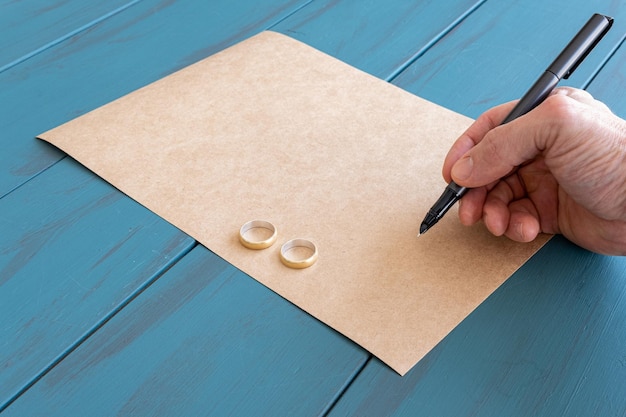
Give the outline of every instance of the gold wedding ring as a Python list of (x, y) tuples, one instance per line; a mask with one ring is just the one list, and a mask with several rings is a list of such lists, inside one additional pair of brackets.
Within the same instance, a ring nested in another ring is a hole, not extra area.
[(317, 261), (318, 255), (318, 250), (314, 243), (306, 239), (298, 238), (287, 241), (282, 246), (280, 252), (280, 257), (283, 264), (291, 268), (297, 269), (301, 269), (309, 267)]
[(241, 228), (239, 232), (239, 239), (242, 245), (246, 247), (246, 248), (258, 250), (270, 247), (277, 239), (277, 229), (272, 223), (262, 220), (253, 220), (245, 223)]

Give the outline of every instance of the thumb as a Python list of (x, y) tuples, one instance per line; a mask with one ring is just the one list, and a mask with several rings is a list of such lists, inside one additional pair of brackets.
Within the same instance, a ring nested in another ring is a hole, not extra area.
[(542, 152), (542, 146), (537, 145), (543, 141), (536, 140), (540, 134), (546, 134), (540, 123), (529, 122), (526, 115), (504, 125), (499, 126), (489, 131), (480, 142), (462, 156), (453, 166), (451, 170), (451, 177), (458, 184), (465, 187), (474, 188), (487, 185), (505, 176), (525, 162), (534, 158)]

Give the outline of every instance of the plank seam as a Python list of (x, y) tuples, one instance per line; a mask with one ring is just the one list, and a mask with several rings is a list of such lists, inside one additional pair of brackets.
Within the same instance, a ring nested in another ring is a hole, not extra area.
[(480, 0), (458, 17), (428, 42), (407, 60), (396, 68), (390, 75), (385, 78), (385, 81), (392, 82), (404, 71), (422, 56), (436, 44), (484, 4), (488, 0)]
[(617, 52), (626, 40), (626, 34), (624, 34), (621, 39), (609, 52), (601, 62), (592, 73), (588, 79), (584, 82), (581, 88), (586, 90), (606, 65), (609, 61)]
[(55, 46), (94, 26), (115, 15), (138, 3), (143, 0), (134, 0), (113, 10), (62, 36), (8, 63), (0, 67), (0, 73), (1, 73), (35, 56), (42, 52)]
[(313, 0), (309, 0), (294, 10), (290, 13), (287, 14), (274, 23), (268, 26), (266, 30), (269, 30), (273, 28), (285, 20), (289, 18), (294, 15), (313, 2)]
[(18, 184), (3, 194), (0, 195), (0, 200), (8, 195), (13, 192), (19, 189), (23, 186), (27, 184), (31, 181), (57, 164), (67, 157), (67, 154), (63, 154), (60, 158), (52, 162), (47, 166), (43, 168), (38, 172), (37, 172), (32, 176), (26, 179), (21, 183)]
[(114, 308), (81, 336), (76, 341), (72, 343), (29, 381), (8, 399), (4, 404), (0, 404), (0, 414), (15, 402), (22, 395), (44, 377), (53, 369), (78, 348), (114, 317), (152, 285), (176, 264), (181, 260), (198, 245), (197, 241), (194, 241), (183, 249), (167, 263), (163, 267), (158, 270), (147, 280), (123, 300)]
[(320, 416), (327, 417), (333, 409), (338, 403), (352, 385), (370, 362), (372, 361), (373, 357), (370, 353), (367, 359), (363, 362), (359, 368), (357, 368), (353, 374), (340, 389), (336, 396), (332, 399), (324, 410), (320, 414)]
[[(10, 63), (0, 67), (0, 73), (5, 71), (29, 59), (42, 52), (55, 46), (85, 30), (103, 21), (108, 18), (113, 16), (138, 3), (143, 0), (134, 0), (120, 7), (81, 27), (23, 56), (15, 60)], [(62, 160), (67, 155), (64, 155), (58, 160), (54, 162), (23, 182), (17, 185), (0, 196), (0, 200), (27, 183), (34, 178), (41, 174), (54, 165)], [(312, 3), (313, 0), (309, 0), (291, 12), (287, 14), (274, 23), (270, 24), (266, 29), (270, 29), (301, 10), (302, 9)]]

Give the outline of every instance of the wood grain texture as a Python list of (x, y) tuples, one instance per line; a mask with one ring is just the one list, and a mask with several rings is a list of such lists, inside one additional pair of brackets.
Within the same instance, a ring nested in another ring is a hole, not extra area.
[(45, 2), (34, 0), (24, 0), (20, 1), (2, 0), (0, 4), (0, 72), (7, 68), (56, 43), (61, 41), (78, 30), (85, 29), (89, 26), (136, 1), (126, 0), (116, 0), (104, 2), (86, 2), (78, 0), (54, 0)]
[(547, 2), (539, 0), (527, 1), (518, 0), (503, 2), (487, 2), (440, 42), (395, 79), (394, 84), (427, 99), (468, 116), (474, 118), (489, 108), (507, 101), (519, 98), (548, 66), (594, 12), (601, 12), (616, 18), (614, 27), (574, 73), (569, 80), (564, 80), (562, 84), (581, 87), (586, 83), (626, 32), (626, 10), (618, 1), (602, 0), (592, 2), (561, 0)]
[[(402, 380), (376, 360), (370, 361), (330, 415), (389, 416), (427, 415), (432, 416), (579, 416), (587, 415), (622, 416), (626, 414), (626, 326), (626, 258), (595, 255), (578, 248), (559, 236), (550, 242), (473, 313)], [(511, 61), (515, 62), (520, 51), (505, 44), (512, 42), (511, 27), (537, 22), (537, 27), (558, 26), (549, 29), (550, 33), (557, 33), (565, 26), (572, 26), (566, 19), (546, 20), (539, 4), (509, 4), (488, 3), (396, 80), (400, 85), (418, 94), (432, 94), (433, 100), (475, 117), (491, 106), (516, 96), (502, 97), (515, 89), (522, 93), (559, 49), (549, 50), (547, 41), (538, 42), (540, 49), (533, 51), (533, 60), (544, 62), (535, 71), (504, 82)], [(623, 72), (624, 50), (622, 46), (590, 85), (589, 91), (609, 105), (619, 115), (626, 115), (626, 106), (621, 93), (626, 85)], [(602, 57), (615, 47), (624, 34), (623, 10), (612, 10), (619, 20), (597, 52), (581, 67), (568, 84), (580, 86), (596, 71)], [(489, 76), (483, 68), (495, 66), (497, 76)], [(587, 6), (567, 3), (576, 10)], [(585, 11), (580, 18), (582, 25), (588, 16)], [(545, 32), (536, 36), (546, 38)]]
[(332, 411), (331, 416), (481, 416), (623, 416), (626, 412), (626, 317), (626, 259), (596, 255), (578, 248), (561, 237), (552, 239), (549, 250), (542, 250), (477, 309), (403, 379), (375, 360), (370, 362)]
[[(47, 128), (80, 114), (231, 44), (278, 21), (307, 2), (276, 2), (272, 7), (249, 2), (222, 4), (218, 9), (188, 1), (143, 4), (129, 9), (62, 44), (0, 74), (1, 94), (11, 99), (0, 104), (10, 117), (2, 119), (8, 151), (3, 168), (10, 167), (17, 162), (27, 164), (4, 172), (12, 183), (4, 190), (10, 190), (63, 156), (31, 137)], [(73, 182), (95, 182), (94, 187), (109, 187), (88, 173), (86, 178), (70, 169), (60, 176), (51, 175), (60, 166), (74, 163), (68, 159), (43, 172), (36, 178), (0, 199), (13, 211), (17, 225), (33, 224), (35, 236), (42, 227), (42, 237), (54, 237), (47, 244), (37, 241), (46, 254), (38, 256), (20, 252), (16, 261), (9, 248), (4, 272), (19, 276), (12, 281), (17, 295), (15, 302), (5, 306), (12, 313), (7, 316), (6, 356), (2, 366), (12, 371), (2, 374), (9, 382), (0, 386), (6, 390), (0, 406), (46, 370), (118, 304), (117, 295), (137, 288), (135, 280), (154, 278), (144, 270), (119, 261), (127, 256), (144, 265), (134, 253), (144, 251), (158, 257), (163, 250), (153, 249), (163, 236), (144, 236), (131, 240), (126, 235), (106, 232), (111, 229), (128, 227), (124, 211), (111, 213), (98, 211), (98, 194), (86, 193), (83, 209), (68, 207), (63, 190), (55, 192), (29, 216), (26, 201), (38, 192), (31, 187), (41, 178), (52, 182), (51, 187), (72, 187)], [(316, 345), (309, 346), (307, 337), (296, 338), (293, 355), (309, 355), (308, 368), (314, 368), (318, 376), (312, 381), (306, 378), (292, 385), (301, 391), (297, 399), (317, 396), (314, 408), (320, 411), (329, 406), (368, 356), (359, 349), (315, 322), (323, 332), (314, 332)], [(215, 360), (223, 363), (217, 374), (226, 377), (235, 368), (237, 377), (246, 377), (227, 347)], [(253, 354), (274, 349), (276, 333), (249, 341), (245, 349)], [(79, 304), (69, 289), (83, 278), (84, 274), (97, 283)], [(70, 274), (58, 287), (41, 285), (41, 270)], [(45, 293), (41, 307), (52, 311), (40, 311), (33, 307), (10, 310), (16, 305), (29, 305), (30, 290)], [(238, 333), (247, 324), (224, 313), (220, 326)], [(19, 247), (21, 238), (18, 231), (0, 235), (3, 248)], [(301, 320), (312, 320), (298, 309), (291, 309), (290, 323), (297, 331)], [(284, 372), (297, 380), (303, 365), (293, 358)], [(136, 227), (140, 228), (144, 223), (166, 225), (147, 211)], [(338, 383), (334, 357), (351, 366), (351, 370), (341, 373)], [(247, 304), (231, 302), (226, 307), (249, 314)], [(116, 197), (116, 205), (136, 205), (121, 194)], [(152, 394), (149, 390), (135, 398), (135, 402), (150, 401)], [(110, 251), (118, 255), (100, 263), (90, 257), (101, 257)], [(81, 225), (80, 229), (62, 227), (64, 218)], [(111, 270), (122, 275), (124, 282), (110, 280)], [(266, 370), (281, 367), (281, 363), (267, 363), (260, 367)], [(61, 328), (42, 326), (48, 320), (59, 321)], [(236, 407), (239, 402), (234, 395), (225, 407)], [(299, 402), (281, 404), (275, 407), (300, 407)], [(218, 262), (214, 256), (206, 254), (208, 264)], [(82, 231), (91, 237), (86, 241), (80, 241)], [(285, 389), (279, 380), (271, 389)], [(269, 291), (270, 300), (284, 301)], [(186, 372), (193, 372), (196, 362), (191, 362)], [(56, 205), (58, 209), (50, 213), (44, 211)], [(215, 295), (217, 305), (221, 305), (221, 295)], [(274, 304), (265, 298), (271, 311)], [(220, 386), (220, 376), (212, 382)], [(66, 244), (74, 238), (80, 243)], [(54, 239), (59, 233), (64, 237), (60, 240)], [(27, 333), (33, 327), (38, 333)], [(99, 267), (91, 271), (95, 261)], [(79, 317), (71, 315), (74, 308)], [(181, 371), (180, 379), (188, 375)], [(307, 387), (320, 394), (308, 392)]]
[(459, 0), (451, 2), (432, 1), (411, 1), (399, 0), (394, 2), (353, 0), (349, 1), (324, 0), (315, 2), (271, 28), (297, 39), (364, 71), (383, 79), (387, 79), (422, 53), (445, 32), (483, 2), (478, 0)]
[[(485, 302), (404, 379), (376, 361), (370, 361), (353, 384), (348, 383), (366, 356), (363, 352), (201, 248), (197, 248), (25, 393), (1, 415), (85, 415), (84, 409), (152, 415), (178, 404), (176, 415), (238, 414), (309, 415), (326, 408), (348, 386), (332, 415), (524, 416), (529, 415), (625, 415), (626, 351), (624, 289), (626, 265), (623, 259), (592, 255), (557, 237)], [(125, 291), (114, 278), (141, 281), (139, 276), (126, 277), (124, 271), (136, 272), (167, 264), (162, 252), (147, 253), (165, 241), (160, 231), (169, 229), (126, 198), (107, 200), (105, 186), (67, 160), (42, 173), (63, 155), (31, 138), (40, 133), (264, 29), (297, 12), (276, 28), (366, 70), (387, 78), (412, 49), (417, 53), (425, 46), (410, 38), (424, 32), (428, 40), (445, 21), (418, 8), (440, 6), (426, 2), (311, 2), (262, 2), (143, 1), (85, 32), (0, 74), (0, 197), (39, 173), (40, 177), (0, 199), (0, 269), (19, 275), (0, 287), (0, 355), (0, 391), (13, 392), (68, 346), (53, 344), (70, 333), (115, 307), (113, 299)], [(397, 81), (399, 86), (470, 116), (522, 93), (593, 11), (616, 16), (616, 26), (570, 81), (581, 86), (623, 35), (626, 18), (620, 2), (533, 1), (487, 2), (422, 55)], [(588, 89), (624, 117), (624, 57), (622, 46)], [(89, 294), (70, 278), (85, 286), (101, 279), (103, 285)], [(71, 275), (58, 283), (46, 271), (64, 271)], [(462, 10), (468, 2), (445, 2), (451, 10)], [(76, 305), (78, 317), (61, 310), (66, 305)], [(37, 363), (36, 359), (45, 350), (51, 356)], [(110, 251), (110, 262), (95, 265)], [(37, 34), (41, 23), (24, 30)], [(30, 242), (32, 257), (21, 245)], [(532, 29), (521, 39), (518, 34), (528, 27)], [(20, 249), (21, 262), (12, 260)], [(47, 312), (38, 300), (49, 303)]]
[[(260, 3), (251, 1), (225, 2), (210, 2), (157, 0), (140, 2), (65, 41), (0, 74), (0, 144), (3, 150), (0, 154), (0, 197), (4, 195), (60, 159), (62, 154), (34, 139), (36, 135), (121, 96), (271, 26), (301, 7), (310, 0), (278, 0)], [(35, 36), (47, 15), (24, 28)], [(48, 23), (54, 24), (57, 19), (55, 14)]]
[(248, 416), (255, 415), (319, 415), (328, 407), (367, 359), (366, 351), (355, 352), (355, 346), (345, 338), (300, 310), (205, 249), (199, 246), (175, 266), (4, 412), (3, 417), (45, 414), (49, 416), (86, 415), (92, 416), (139, 415), (153, 416), (182, 415)]
[(626, 118), (626, 101), (624, 98), (624, 92), (626, 92), (626, 42), (623, 42), (618, 48), (605, 67), (604, 66), (597, 76), (591, 83), (587, 89), (594, 97), (602, 101), (610, 107), (612, 111), (622, 118)]
[(194, 243), (192, 239), (93, 175), (70, 158), (66, 158), (42, 175), (0, 200), (0, 325), (0, 408), (12, 397), (126, 300), (189, 250)]

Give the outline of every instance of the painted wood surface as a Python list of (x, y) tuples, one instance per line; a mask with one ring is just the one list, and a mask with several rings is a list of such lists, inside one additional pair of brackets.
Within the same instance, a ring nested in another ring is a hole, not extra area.
[(594, 255), (577, 247), (558, 236), (550, 243), (550, 248), (537, 254), (482, 304), (409, 373), (403, 379), (376, 360), (369, 363), (329, 415), (390, 416), (622, 416), (626, 414), (626, 319), (626, 261), (622, 258)]
[[(626, 92), (626, 41), (621, 43), (605, 67), (602, 68), (598, 75), (591, 83), (587, 89), (593, 96), (602, 101), (610, 107), (613, 112), (623, 118), (626, 118), (626, 101), (624, 92)], [(626, 32), (624, 36), (626, 39)]]
[(443, 36), (455, 27), (483, 4), (485, 0), (459, 0), (452, 2), (430, 1), (411, 1), (401, 0), (392, 2), (376, 1), (342, 1), (324, 0), (315, 2), (271, 28), (295, 38), (364, 71), (383, 79), (391, 78), (424, 53)]
[(285, 416), (322, 414), (361, 368), (368, 356), (363, 350), (356, 354), (352, 343), (221, 259), (199, 246), (177, 264), (153, 285), (3, 413), (2, 417), (36, 415), (45, 409), (45, 416), (87, 415), (91, 416), (144, 415), (149, 416), (252, 415)]
[(87, 28), (137, 2), (137, 0), (115, 0), (104, 2), (87, 2), (79, 0), (53, 0), (49, 1), (31, 0), (16, 1), (12, 0), (0, 0), (0, 72), (49, 47), (64, 40), (70, 35)]
[[(39, 173), (60, 159), (62, 154), (34, 139), (36, 135), (87, 112), (271, 26), (297, 10), (311, 0), (277, 0), (269, 2), (235, 1), (208, 2), (184, 0), (174, 2), (167, 0), (145, 0), (134, 5), (61, 43), (0, 74), (0, 145), (4, 151), (0, 153), (0, 197)], [(41, 16), (28, 28), (34, 37), (39, 31), (46, 16)], [(32, 22), (22, 15), (15, 18), (25, 24)], [(74, 7), (82, 8), (85, 2), (73, 2)], [(61, 18), (54, 13), (52, 24)], [(65, 11), (69, 15), (73, 14), (68, 6)]]
[[(103, 70), (96, 66), (98, 60), (103, 61), (102, 57), (115, 58), (114, 61), (124, 62), (130, 60), (129, 56), (123, 56), (120, 58), (116, 56), (112, 57), (106, 53), (101, 53), (95, 58), (88, 62), (89, 66), (85, 69), (83, 55), (94, 51), (89, 49), (95, 42), (92, 38), (91, 33), (95, 34), (98, 40), (104, 36), (97, 31), (102, 30), (106, 31), (107, 35), (114, 33), (117, 38), (125, 39), (132, 36), (132, 32), (138, 30), (137, 27), (142, 27), (142, 30), (150, 34), (141, 39), (142, 42), (154, 42), (152, 47), (148, 46), (140, 49), (152, 52), (158, 45), (163, 43), (165, 38), (174, 45), (181, 43), (189, 37), (189, 32), (179, 33), (179, 38), (175, 38), (172, 33), (164, 34), (160, 39), (154, 39), (153, 32), (162, 25), (162, 17), (160, 16), (151, 18), (152, 15), (144, 14), (139, 17), (128, 17), (123, 14), (120, 14), (96, 27), (90, 32), (77, 36), (77, 40), (68, 47), (64, 44), (43, 53), (26, 62), (18, 67), (20, 74), (35, 74), (39, 73), (42, 67), (49, 69), (51, 66), (59, 71), (59, 74), (53, 73), (56, 81), (51, 86), (46, 83), (49, 79), (39, 81), (47, 84), (38, 93), (42, 91), (46, 94), (49, 101), (54, 101), (54, 98), (63, 98), (63, 104), (58, 107), (62, 109), (66, 103), (74, 107), (78, 101), (76, 96), (66, 99), (63, 90), (77, 85), (79, 86), (88, 85), (88, 81), (77, 80), (77, 77), (74, 72), (90, 74), (90, 77), (106, 76), (106, 70)], [(181, 10), (177, 10), (175, 14), (179, 14), (179, 19), (184, 20), (190, 23), (189, 19), (182, 19), (188, 16), (196, 16), (191, 13), (193, 11), (190, 7), (185, 7)], [(353, 358), (363, 361), (363, 354), (358, 347), (353, 346), (352, 351)], [(101, 99), (103, 103), (115, 97), (106, 96), (111, 93), (111, 91), (104, 89), (91, 89), (99, 93), (105, 95), (105, 99)], [(125, 54), (132, 55), (135, 60), (135, 55), (138, 48), (136, 47), (129, 47)], [(200, 14), (195, 22), (198, 28), (204, 24), (204, 16)], [(55, 64), (51, 65), (59, 60), (59, 55), (63, 57), (64, 66), (58, 69)], [(319, 342), (325, 345), (333, 346), (335, 342), (331, 339), (323, 339)], [(226, 373), (230, 371), (228, 362), (223, 362), (221, 371)], [(436, 20), (440, 27), (444, 27), (447, 25), (446, 18)], [(268, 346), (268, 340), (261, 340), (259, 348), (262, 350), (264, 346)], [(202, 58), (202, 52), (196, 52), (193, 58), (189, 58), (190, 60)], [(338, 391), (329, 397), (326, 405), (331, 404), (334, 396), (338, 395)], [(333, 368), (320, 367), (333, 374), (337, 371)], [(116, 25), (121, 25), (122, 28), (128, 28), (128, 33), (123, 31), (119, 31)], [(130, 27), (127, 22), (136, 20), (142, 24), (136, 23)], [(161, 57), (152, 57), (163, 65), (162, 60), (164, 53)], [(82, 102), (93, 100), (91, 97), (81, 97)], [(138, 7), (133, 8), (125, 13), (130, 13), (141, 9)], [(390, 64), (386, 71), (391, 72), (394, 64)], [(75, 55), (77, 64), (72, 64), (72, 59)], [(229, 44), (224, 44), (225, 40), (220, 41), (225, 47)], [(300, 348), (306, 351), (310, 348), (306, 347)], [(72, 85), (69, 85), (67, 80), (71, 80)], [(113, 53), (112, 49), (105, 52)], [(52, 248), (52, 250), (62, 250), (57, 248)], [(169, 9), (167, 16), (171, 16)], [(150, 74), (143, 73), (143, 77)], [(340, 384), (337, 389), (343, 388)], [(179, 53), (182, 51), (178, 50), (174, 53)], [(114, 52), (119, 52), (118, 47)], [(151, 28), (153, 24), (157, 28)], [(97, 73), (98, 69), (103, 73)], [(187, 42), (187, 44), (192, 44), (192, 42)], [(9, 75), (14, 75), (11, 71)], [(147, 80), (144, 84), (152, 80)], [(21, 123), (20, 127), (25, 127)], [(429, 40), (425, 37), (424, 41)], [(173, 45), (170, 49), (174, 50)], [(34, 77), (35, 82), (38, 79)], [(212, 51), (207, 52), (209, 55)], [(273, 336), (270, 341), (274, 340)], [(184, 378), (183, 374), (180, 378)]]
[[(5, 119), (8, 145), (17, 145), (9, 161), (23, 154), (31, 165), (21, 180), (27, 179), (43, 170), (42, 160), (53, 165), (62, 155), (32, 138), (35, 134), (98, 106), (267, 27), (298, 9), (304, 2), (276, 3), (274, 9), (248, 2), (236, 7), (222, 5), (223, 10), (197, 7), (193, 2), (161, 2), (158, 7), (147, 2), (118, 14), (87, 31), (0, 74), (0, 82), (4, 82), (4, 93), (13, 100), (1, 102), (9, 117)], [(34, 206), (30, 215), (20, 214), (25, 203), (15, 198), (39, 194), (35, 187), (41, 177), (57, 182), (59, 187), (73, 190), (75, 181), (84, 181), (82, 169), (67, 158), (0, 199), (13, 209), (16, 217), (24, 220), (12, 232), (0, 234), (4, 246), (3, 259), (8, 265), (6, 272), (14, 272), (18, 263), (11, 252), (22, 243), (19, 234), (27, 224), (32, 224), (34, 235), (38, 229), (64, 235), (64, 239), (38, 242), (47, 249), (31, 256), (21, 255), (22, 269), (14, 282), (31, 281), (4, 305), (11, 314), (7, 316), (5, 346), (6, 354), (1, 363), (3, 369), (19, 368), (13, 374), (3, 373), (10, 383), (0, 385), (6, 392), (0, 409), (37, 379), (100, 325), (125, 299), (117, 300), (115, 291), (132, 294), (159, 276), (121, 263), (118, 267), (119, 257), (128, 256), (142, 263), (133, 250), (163, 258), (176, 254), (175, 248), (154, 248), (160, 238), (140, 234), (127, 246), (128, 235), (88, 233), (89, 240), (77, 240), (76, 247), (65, 243), (80, 231), (62, 224), (63, 218), (83, 223), (97, 230), (106, 229), (111, 224), (124, 228), (125, 223), (116, 217), (125, 215), (124, 211), (101, 212), (96, 209), (97, 195), (86, 193), (83, 210), (67, 204), (63, 190), (48, 196), (51, 202)], [(302, 359), (287, 371), (299, 376), (298, 368), (315, 368), (318, 375), (316, 388), (319, 392), (315, 406), (321, 411), (333, 401), (368, 356), (358, 347), (347, 343), (342, 336), (326, 330), (316, 334), (315, 345), (309, 345), (306, 337), (293, 340), (294, 354)], [(67, 275), (80, 277), (85, 273), (94, 281), (106, 280), (111, 268), (121, 275), (123, 282), (108, 281), (110, 288), (95, 285), (86, 301), (67, 296), (65, 287), (46, 286), (45, 278), (61, 279), (66, 287), (74, 283)], [(48, 309), (53, 311), (53, 317), (66, 317), (66, 325), (76, 324), (72, 329), (79, 333), (66, 335), (53, 327), (41, 329), (40, 323), (47, 323)], [(14, 308), (31, 302), (28, 284), (48, 293), (48, 306), (43, 298), (35, 309)], [(344, 359), (348, 355), (354, 369), (343, 373), (341, 383), (336, 380), (337, 368), (332, 360), (324, 363), (327, 356)], [(81, 255), (102, 256), (108, 247), (114, 247), (118, 256), (104, 259), (99, 269), (91, 271), (93, 261)], [(232, 371), (231, 357), (226, 353), (214, 360), (222, 365), (216, 372), (226, 375)], [(253, 353), (272, 347), (279, 335), (258, 339), (259, 346), (247, 347)], [(136, 227), (155, 222), (166, 229), (169, 225), (147, 211)], [(288, 314), (299, 329), (299, 320), (310, 317), (294, 307)], [(49, 174), (66, 163), (75, 166), (59, 177)], [(245, 300), (228, 305), (250, 315)], [(225, 328), (241, 329), (241, 322), (224, 319)], [(33, 111), (33, 103), (47, 107), (45, 112)], [(77, 324), (72, 309), (81, 317), (82, 330)], [(120, 194), (121, 204), (136, 204)], [(42, 150), (44, 157), (38, 159), (32, 147)], [(47, 210), (56, 203), (60, 208), (51, 215)], [(187, 250), (192, 241), (181, 233)], [(105, 186), (102, 181), (88, 174), (90, 180)], [(217, 262), (215, 257), (207, 252), (208, 262)], [(84, 314), (89, 307), (95, 311), (92, 315)], [(266, 367), (282, 365), (267, 362)], [(166, 50), (159, 50), (165, 43), (169, 43)], [(47, 275), (42, 276), (41, 269), (47, 269)], [(31, 334), (26, 330), (31, 327), (36, 331)], [(8, 170), (9, 177), (16, 172)], [(85, 306), (76, 302), (91, 303)]]
[[(593, 255), (580, 249), (558, 236), (539, 252), (472, 314), (404, 378), (400, 378), (375, 359), (370, 362), (329, 415), (390, 416), (426, 415), (431, 416), (587, 416), (626, 416), (626, 310), (626, 258)], [(626, 31), (626, 12), (614, 3), (594, 3), (588, 15), (589, 5), (568, 3), (580, 17), (574, 26), (565, 18), (547, 22), (544, 17), (554, 3), (509, 2), (486, 4), (394, 81), (402, 87), (474, 117), (491, 106), (518, 97), (562, 48), (542, 39), (552, 39), (565, 27), (573, 34), (591, 13), (605, 7), (617, 20), (611, 33), (565, 85), (582, 87), (599, 71), (589, 88), (590, 93), (608, 104), (617, 115), (626, 116), (624, 68), (626, 49), (618, 47)], [(521, 71), (507, 80), (512, 68), (521, 67), (518, 48), (510, 48), (512, 27), (524, 27), (529, 21), (538, 22), (531, 37), (523, 45), (527, 52), (521, 55), (537, 63), (531, 71)], [(495, 69), (492, 77), (481, 70), (468, 70), (481, 65)], [(531, 38), (538, 39), (539, 49), (532, 49)], [(599, 67), (605, 57), (611, 58), (604, 68)]]
[[(0, 121), (1, 143), (9, 153), (0, 154), (0, 197), (0, 229), (13, 231), (0, 234), (0, 265), (8, 264), (27, 234), (47, 236), (36, 255), (22, 257), (20, 281), (9, 293), (0, 284), (0, 306), (19, 306), (0, 329), (21, 340), (14, 343), (0, 342), (0, 352), (7, 352), (10, 367), (32, 364), (39, 348), (48, 351), (53, 364), (64, 359), (42, 377), (38, 362), (29, 381), (36, 382), (1, 415), (166, 415), (313, 415), (332, 408), (331, 415), (624, 415), (626, 390), (625, 259), (592, 255), (557, 237), (523, 267), (403, 379), (353, 345), (201, 247), (195, 249), (100, 328), (101, 318), (116, 310), (124, 289), (106, 279), (107, 271), (149, 258), (162, 269), (190, 247), (186, 237), (178, 250), (163, 250), (161, 233), (127, 236), (135, 229), (169, 230), (167, 226), (123, 196), (103, 209), (97, 204), (105, 198), (91, 189), (108, 187), (68, 159), (46, 170), (63, 156), (31, 137), (271, 26), (408, 90), (471, 116), (522, 93), (593, 11), (616, 16), (616, 26), (569, 83), (583, 86), (623, 37), (626, 17), (617, 2), (543, 1), (480, 2), (388, 1), (239, 2), (142, 1), (64, 42), (0, 74)], [(626, 114), (622, 98), (624, 50), (617, 50), (588, 89), (609, 103), (619, 115)], [(63, 313), (51, 314), (32, 302), (35, 289), (46, 296), (51, 309), (75, 308), (86, 332), (66, 345), (40, 347), (78, 326)], [(92, 302), (78, 303), (72, 278), (105, 282), (87, 295)], [(128, 269), (136, 291), (159, 276)], [(93, 276), (86, 272), (99, 256), (114, 249), (116, 260), (105, 264)], [(53, 329), (17, 324), (26, 317), (60, 326)], [(48, 284), (51, 274), (60, 281), (56, 290)], [(58, 226), (63, 219), (72, 219), (69, 229)], [(80, 195), (75, 202), (64, 201), (71, 194)], [(142, 212), (126, 220), (123, 213)], [(5, 217), (3, 207), (10, 207), (11, 216)], [(35, 174), (40, 175), (11, 193)]]
[(107, 318), (121, 305), (187, 252), (194, 243), (192, 239), (98, 178), (68, 157), (22, 187), (0, 200), (0, 399), (0, 408)]
[(487, 1), (479, 10), (468, 17), (454, 32), (447, 36), (394, 80), (395, 84), (413, 93), (473, 118), (491, 107), (520, 97), (556, 57), (593, 13), (600, 12), (616, 18), (613, 28), (568, 80), (564, 80), (562, 84), (582, 87), (597, 70), (609, 53), (620, 41), (626, 31), (626, 10), (621, 2), (602, 0), (591, 2), (559, 0), (549, 2), (538, 0), (497, 1)]

